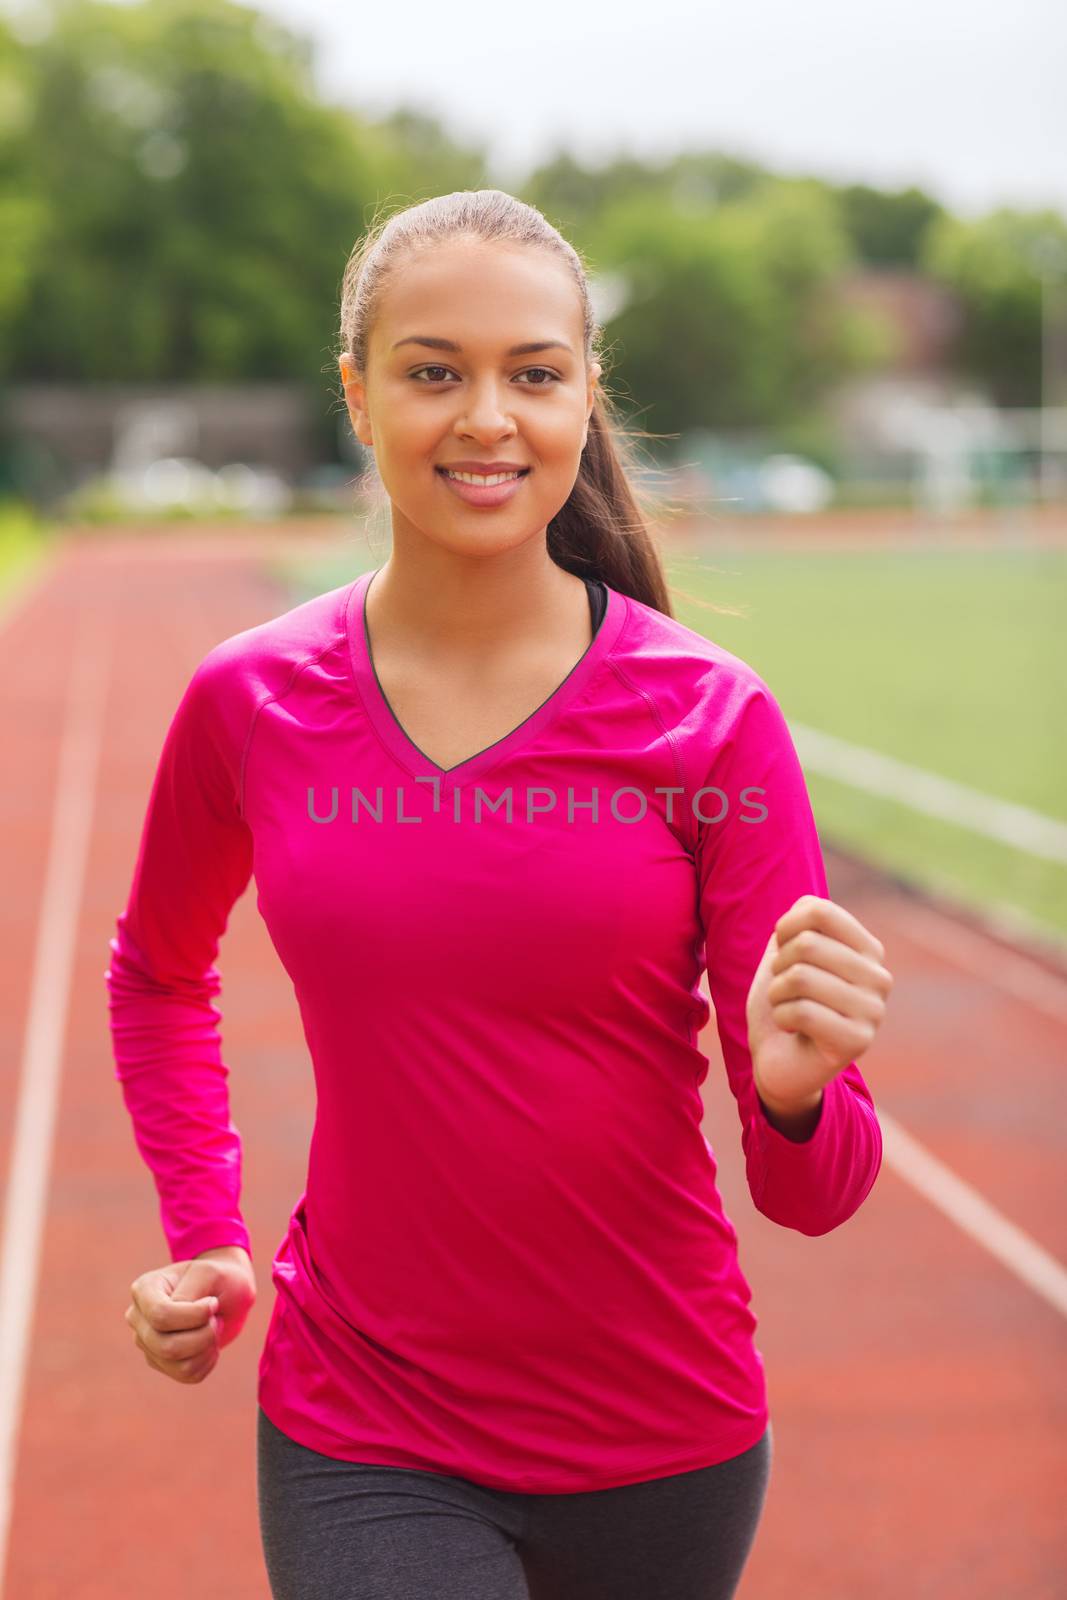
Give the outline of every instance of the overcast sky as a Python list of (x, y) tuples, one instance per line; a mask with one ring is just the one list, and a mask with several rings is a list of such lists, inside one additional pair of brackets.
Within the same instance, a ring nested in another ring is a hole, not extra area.
[(496, 180), (505, 188), (562, 142), (586, 160), (599, 161), (618, 149), (663, 156), (687, 147), (711, 145), (788, 170), (894, 187), (918, 183), (963, 214), (976, 215), (999, 204), (1067, 208), (1067, 5), (1061, 0), (652, 0), (528, 0), (525, 5), (431, 4), (424, 0), (348, 5), (341, 0), (260, 0), (259, 8), (314, 38), (322, 92), (377, 114), (404, 100), (438, 114), (451, 130), (488, 139)]

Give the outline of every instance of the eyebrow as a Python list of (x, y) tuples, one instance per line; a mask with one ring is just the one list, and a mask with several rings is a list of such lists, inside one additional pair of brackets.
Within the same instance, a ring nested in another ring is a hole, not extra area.
[[(429, 336), (410, 336), (396, 342), (392, 348), (396, 349), (405, 344), (419, 344), (433, 349), (462, 354), (462, 348), (458, 343), (444, 338)], [(572, 346), (561, 341), (546, 340), (522, 343), (511, 347), (504, 353), (508, 356), (516, 356), (554, 349), (562, 349), (573, 355)]]

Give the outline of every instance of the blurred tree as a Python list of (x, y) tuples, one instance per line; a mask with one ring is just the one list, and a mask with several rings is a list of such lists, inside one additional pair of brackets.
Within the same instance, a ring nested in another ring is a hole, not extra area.
[(0, 17), (0, 235), (5, 243), (0, 255), (0, 377), (9, 364), (11, 333), (22, 314), (29, 289), (32, 266), (47, 211), (41, 199), (29, 190), (25, 180), (33, 103), (35, 93), (31, 53)]
[[(485, 148), (464, 148), (416, 105), (401, 105), (377, 121), (317, 98), (310, 41), (236, 0), (49, 0), (34, 31), (0, 21), (0, 377), (17, 379), (235, 381), (301, 378), (335, 392), (334, 350), (341, 275), (352, 244), (377, 213), (436, 194), (491, 185)], [(859, 263), (912, 265), (951, 286), (967, 309), (958, 360), (1005, 403), (1037, 403), (1040, 367), (1040, 289), (1033, 254), (1039, 236), (1063, 237), (1067, 224), (1053, 213), (998, 212), (978, 223), (957, 221), (917, 187), (885, 195), (867, 185), (834, 186), (815, 178), (781, 178), (759, 164), (717, 151), (694, 150), (655, 163), (624, 154), (593, 170), (561, 148), (518, 188), (628, 297), (606, 327), (622, 391), (637, 396), (647, 427), (668, 434), (694, 427), (753, 427), (809, 419), (836, 380), (878, 362), (877, 327), (837, 293), (842, 276)]]
[(446, 135), (439, 120), (417, 108), (403, 105), (394, 109), (373, 126), (381, 135), (382, 162), (377, 174), (379, 189), (394, 201), (414, 202), (463, 189), (490, 186), (486, 168), (488, 147), (483, 145), (462, 146)]
[(961, 370), (983, 383), (998, 404), (1009, 406), (1038, 406), (1041, 402), (1042, 318), (1040, 274), (1051, 244), (1067, 252), (1067, 220), (1052, 210), (1030, 211), (1003, 207), (976, 221), (946, 216), (936, 221), (926, 238), (922, 254), (922, 268), (932, 277), (952, 287), (965, 313), (955, 352)]
[(822, 185), (805, 179), (762, 184), (745, 198), (718, 207), (680, 208), (664, 197), (657, 206), (645, 199), (620, 201), (600, 218), (595, 238), (595, 267), (623, 275), (629, 292), (628, 302), (607, 326), (613, 356), (619, 347), (618, 373), (641, 401), (643, 423), (653, 431), (673, 433), (692, 427), (744, 428), (782, 421), (815, 404), (836, 379), (871, 362), (881, 347), (868, 317), (835, 305), (834, 286), (853, 258), (833, 202)]
[(782, 180), (778, 175), (756, 162), (717, 151), (698, 151), (680, 152), (668, 165), (665, 174), (676, 202), (698, 204), (703, 200), (721, 204), (752, 198), (762, 190), (779, 184)]
[(859, 261), (870, 265), (915, 267), (919, 260), (924, 236), (931, 223), (946, 213), (940, 203), (915, 186), (896, 192), (881, 191), (863, 183), (832, 188), (838, 200), (844, 225)]
[[(18, 151), (16, 198), (38, 197), (44, 224), (33, 231), (17, 319), (1, 317), (8, 377), (122, 380), (243, 380), (297, 378), (336, 381), (332, 358), (340, 284), (347, 253), (383, 196), (383, 183), (408, 191), (419, 167), (405, 147), (405, 127), (370, 125), (348, 110), (319, 103), (312, 83), (310, 45), (274, 21), (230, 0), (145, 0), (139, 5), (109, 5), (97, 0), (54, 0), (51, 31), (28, 48), (35, 90)], [(437, 167), (457, 186), (480, 178), (479, 159), (458, 153), (449, 163), (447, 138), (438, 132)]]
[(658, 202), (669, 197), (679, 209), (707, 210), (710, 206), (745, 197), (776, 178), (760, 165), (716, 152), (688, 151), (656, 164), (630, 156), (619, 156), (597, 168), (583, 166), (572, 154), (561, 148), (550, 161), (536, 168), (521, 185), (522, 198), (538, 207), (577, 247), (584, 249), (602, 215), (618, 203), (646, 198)]

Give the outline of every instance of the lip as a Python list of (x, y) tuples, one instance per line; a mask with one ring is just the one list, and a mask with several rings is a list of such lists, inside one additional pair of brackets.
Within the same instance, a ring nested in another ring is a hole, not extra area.
[[(477, 486), (449, 478), (445, 468), (440, 467), (435, 470), (445, 488), (470, 505), (485, 508), (494, 508), (509, 502), (519, 491), (529, 475), (527, 470), (522, 476), (495, 485)], [(475, 469), (457, 467), (446, 470), (470, 471)], [(524, 469), (504, 467), (496, 470), (507, 471)]]
[(501, 461), (483, 462), (471, 460), (459, 460), (453, 462), (441, 464), (439, 470), (446, 471), (462, 471), (472, 473), (490, 475), (500, 472), (521, 471), (528, 470), (526, 464), (509, 461)]

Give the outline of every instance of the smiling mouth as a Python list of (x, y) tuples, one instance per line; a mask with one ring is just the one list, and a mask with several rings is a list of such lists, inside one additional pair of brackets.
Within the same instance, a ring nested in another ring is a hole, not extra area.
[(461, 474), (455, 473), (444, 467), (438, 467), (434, 469), (444, 477), (478, 486), (496, 486), (503, 483), (527, 476), (531, 469), (527, 468), (514, 472), (483, 475), (468, 473)]

